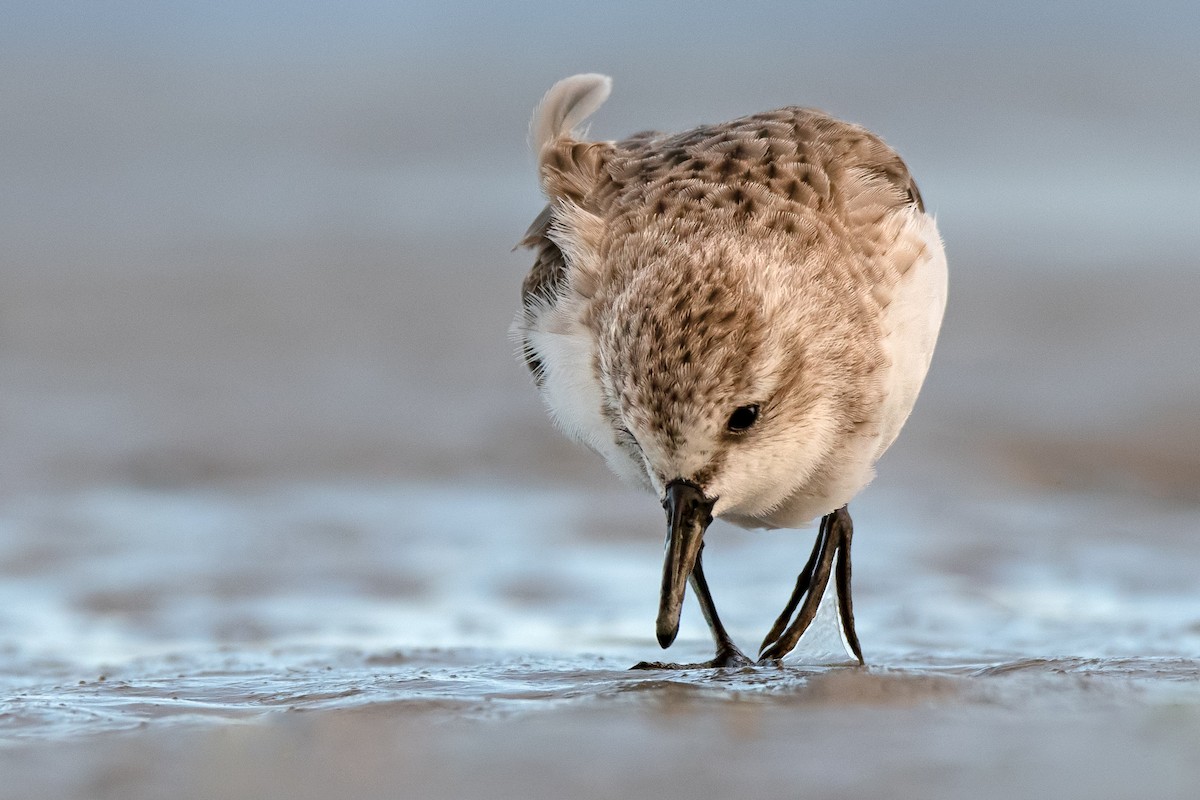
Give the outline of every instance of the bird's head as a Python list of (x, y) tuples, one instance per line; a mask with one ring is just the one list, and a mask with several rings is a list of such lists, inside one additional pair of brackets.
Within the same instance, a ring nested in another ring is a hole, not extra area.
[(667, 510), (669, 530), (658, 625), (658, 641), (666, 648), (675, 638), (686, 583), (701, 549), (704, 534), (712, 517), (725, 517), (744, 525), (769, 526), (781, 507), (802, 493), (820, 488), (832, 454), (844, 436), (853, 433), (856, 414), (847, 372), (874, 368), (848, 360), (847, 338), (855, 335), (838, 320), (821, 316), (837, 286), (791, 286), (786, 279), (796, 273), (777, 263), (781, 255), (749, 247), (731, 237), (723, 241), (676, 242), (656, 262), (651, 259), (634, 270), (601, 325), (599, 365), (616, 444), (641, 470)]

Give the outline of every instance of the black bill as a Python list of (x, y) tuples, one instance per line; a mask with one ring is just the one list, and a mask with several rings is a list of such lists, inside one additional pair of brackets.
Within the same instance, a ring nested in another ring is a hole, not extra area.
[(677, 636), (682, 605), (687, 583), (702, 547), (704, 534), (712, 519), (711, 512), (716, 499), (707, 499), (698, 485), (682, 480), (674, 480), (666, 486), (664, 505), (668, 518), (668, 533), (656, 633), (659, 643), (664, 649), (670, 646)]

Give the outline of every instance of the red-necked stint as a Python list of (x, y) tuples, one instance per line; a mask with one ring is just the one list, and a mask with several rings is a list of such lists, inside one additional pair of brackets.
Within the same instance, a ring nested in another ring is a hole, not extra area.
[(861, 663), (850, 592), (852, 523), (846, 504), (872, 479), (874, 466), (909, 416), (928, 369), (944, 311), (948, 273), (942, 241), (903, 160), (875, 134), (810, 108), (787, 107), (675, 134), (640, 133), (620, 141), (590, 141), (574, 129), (610, 95), (611, 78), (593, 73), (564, 78), (547, 92), (532, 120), (531, 135), (548, 204), (521, 241), (537, 253), (513, 330), (552, 418), (564, 433), (600, 454), (617, 475), (654, 493), (666, 509), (668, 533), (656, 634), (663, 649), (675, 640), (687, 581), (695, 591), (717, 646), (709, 667), (751, 663), (732, 641), (718, 616), (702, 570), (703, 535), (714, 516), (748, 528), (796, 528), (822, 517), (816, 544), (790, 599), (760, 648), (760, 661), (778, 661), (791, 651), (817, 611), (831, 575), (836, 579), (842, 640)]

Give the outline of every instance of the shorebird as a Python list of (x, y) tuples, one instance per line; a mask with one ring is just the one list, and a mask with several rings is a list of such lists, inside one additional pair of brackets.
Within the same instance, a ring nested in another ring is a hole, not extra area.
[(640, 663), (638, 668), (725, 667), (752, 663), (736, 646), (719, 618), (702, 569), (703, 537), (713, 517), (751, 528), (796, 528), (821, 518), (817, 540), (792, 595), (759, 649), (760, 662), (778, 662), (791, 651), (814, 617), (833, 575), (843, 642), (861, 664), (850, 591), (852, 521), (846, 505), (873, 477), (875, 463), (896, 437), (913, 406), (930, 364), (945, 305), (947, 270), (942, 241), (903, 160), (872, 132), (810, 108), (787, 107), (674, 134), (642, 132), (620, 141), (589, 141), (577, 127), (609, 97), (611, 78), (586, 73), (564, 79), (550, 89), (534, 114), (530, 135), (547, 204), (519, 243), (536, 251), (513, 331), (550, 415), (562, 432), (597, 452), (617, 475), (656, 494), (666, 511), (668, 532), (656, 628), (658, 642), (665, 650), (677, 636), (686, 584), (691, 584), (716, 643), (716, 657), (699, 665)]

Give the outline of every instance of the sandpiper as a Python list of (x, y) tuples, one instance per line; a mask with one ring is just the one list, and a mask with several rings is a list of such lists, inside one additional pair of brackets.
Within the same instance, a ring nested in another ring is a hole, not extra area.
[[(796, 646), (834, 576), (844, 643), (861, 663), (850, 594), (852, 522), (846, 505), (872, 479), (875, 462), (898, 436), (927, 373), (944, 311), (948, 273), (941, 238), (902, 159), (872, 132), (810, 108), (787, 107), (674, 134), (639, 133), (620, 141), (590, 141), (576, 129), (610, 94), (611, 78), (584, 73), (552, 86), (535, 113), (530, 131), (542, 188), (550, 201), (520, 242), (536, 252), (513, 331), (551, 416), (563, 433), (595, 450), (620, 477), (654, 492), (666, 510), (668, 531), (656, 632), (663, 649), (676, 638), (686, 583), (691, 583), (716, 643), (716, 657), (698, 667), (749, 664), (720, 621), (702, 570), (703, 536), (714, 516), (750, 528), (800, 528), (821, 517), (816, 543), (788, 602), (758, 651), (760, 661), (779, 661)], [(664, 668), (681, 665), (643, 662), (639, 667)]]

